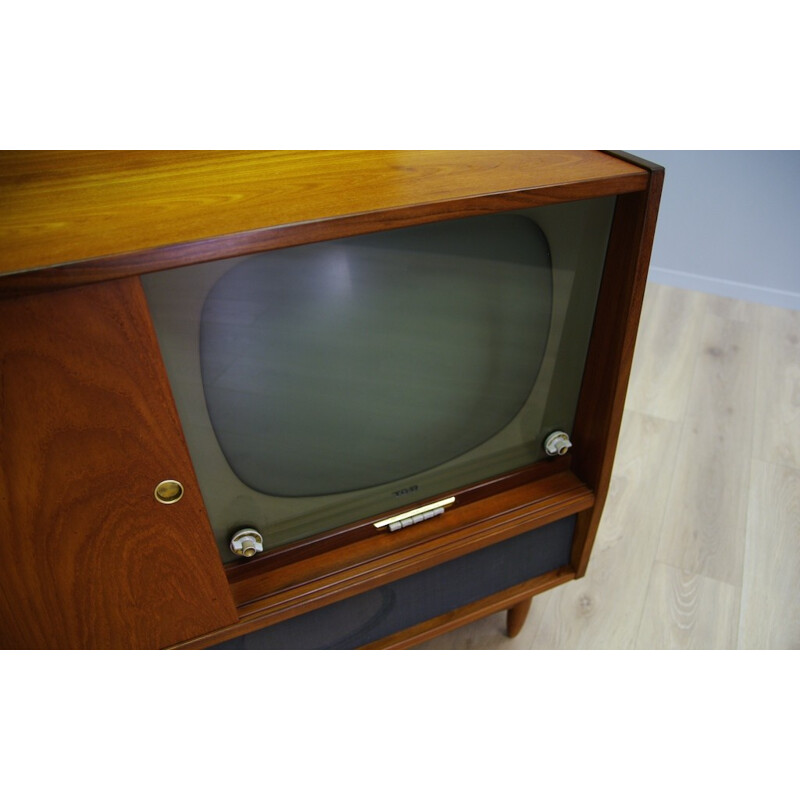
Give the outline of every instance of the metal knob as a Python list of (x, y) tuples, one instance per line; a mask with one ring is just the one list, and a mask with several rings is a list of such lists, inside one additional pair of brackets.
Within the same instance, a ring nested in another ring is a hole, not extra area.
[(550, 434), (546, 439), (544, 443), (544, 448), (546, 453), (551, 456), (559, 455), (564, 456), (572, 445), (567, 433), (561, 431), (557, 431)]
[(231, 537), (230, 546), (231, 551), (237, 555), (248, 558), (252, 557), (258, 553), (263, 551), (263, 539), (260, 533), (256, 530), (252, 528), (246, 528), (238, 531)]
[(184, 494), (184, 488), (179, 481), (173, 479), (169, 479), (160, 482), (156, 487), (154, 492), (156, 500), (163, 504), (172, 504), (178, 502)]

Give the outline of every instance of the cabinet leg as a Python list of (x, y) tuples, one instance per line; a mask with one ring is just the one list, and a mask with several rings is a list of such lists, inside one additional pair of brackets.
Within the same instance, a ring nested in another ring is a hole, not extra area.
[(512, 638), (518, 635), (525, 622), (529, 612), (533, 598), (529, 598), (508, 609), (506, 622), (507, 630), (507, 637)]

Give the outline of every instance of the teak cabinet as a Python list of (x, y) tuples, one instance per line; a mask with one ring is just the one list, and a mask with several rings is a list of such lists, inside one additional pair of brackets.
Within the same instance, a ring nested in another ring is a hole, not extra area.
[[(532, 595), (584, 574), (607, 492), (638, 323), (663, 176), (662, 168), (621, 154), (592, 151), (503, 152), (339, 151), (323, 152), (7, 152), (0, 155), (0, 642), (4, 648), (137, 648), (204, 647), (314, 612), (419, 575), (429, 574), (530, 532), (574, 517), (569, 563), (446, 610), (362, 646), (405, 647), (492, 612), (509, 609), (509, 634), (520, 630)], [(144, 273), (265, 250), (423, 222), (608, 195), (618, 196), (596, 316), (573, 436), (574, 456), (524, 470), (510, 483), (479, 487), (462, 506), (420, 528), (288, 553), (223, 567), (208, 522), (139, 279)], [(179, 479), (186, 491), (180, 502), (168, 506), (155, 501), (154, 488), (163, 479)]]

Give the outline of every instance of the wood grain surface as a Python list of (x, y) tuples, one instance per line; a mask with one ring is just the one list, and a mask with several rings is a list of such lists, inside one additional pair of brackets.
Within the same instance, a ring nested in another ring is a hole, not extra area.
[[(138, 279), (0, 302), (0, 645), (9, 648), (158, 648), (235, 621), (236, 614), (183, 439)], [(162, 505), (154, 499), (154, 487), (163, 479), (180, 480), (186, 495), (175, 505)]]
[(533, 189), (548, 197), (548, 187), (559, 186), (552, 196), (569, 200), (569, 185), (583, 187), (593, 181), (606, 181), (605, 194), (644, 189), (648, 171), (597, 151), (94, 151), (83, 152), (7, 151), (0, 154), (0, 273), (9, 273), (204, 240), (252, 231), (391, 209), (437, 204), (482, 195)]
[(758, 364), (756, 400), (759, 411), (755, 418), (754, 458), (800, 470), (800, 311), (759, 306), (760, 337), (758, 351)]
[(699, 293), (673, 291), (668, 287), (650, 283), (647, 289), (648, 297), (647, 314), (643, 319), (637, 341), (637, 349), (647, 353), (647, 358), (635, 358), (630, 388), (626, 400), (626, 408), (664, 419), (678, 421), (684, 416), (695, 363), (695, 354), (691, 349), (699, 336), (705, 318), (706, 296)]
[(738, 643), (740, 648), (800, 649), (800, 514), (800, 470), (753, 460), (750, 478), (747, 534), (742, 591), (742, 604)]
[(642, 621), (636, 644), (638, 649), (729, 649), (736, 648), (739, 612), (739, 589), (729, 583), (716, 580), (656, 561), (651, 574), (648, 593), (642, 613)]
[(699, 340), (694, 343), (699, 349), (694, 360), (694, 374), (690, 385), (684, 423), (660, 545), (658, 559), (673, 566), (737, 585), (741, 583), (744, 550), (748, 484), (754, 420), (754, 395), (757, 341), (745, 323), (724, 319), (713, 313), (707, 313)]

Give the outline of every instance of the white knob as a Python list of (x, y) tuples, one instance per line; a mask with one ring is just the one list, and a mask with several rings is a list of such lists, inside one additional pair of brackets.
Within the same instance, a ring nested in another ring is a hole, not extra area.
[(232, 537), (230, 543), (230, 550), (237, 555), (249, 558), (263, 551), (263, 539), (260, 533), (254, 529), (250, 528), (238, 530)]
[(550, 434), (546, 439), (544, 443), (544, 448), (547, 454), (551, 456), (560, 455), (564, 456), (572, 445), (568, 435), (562, 431), (557, 431)]

